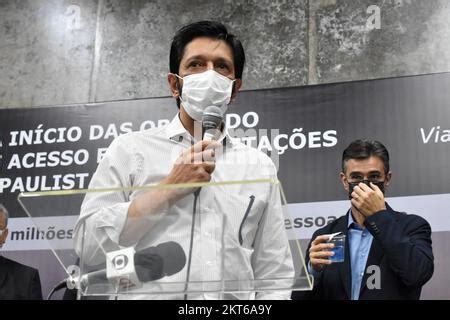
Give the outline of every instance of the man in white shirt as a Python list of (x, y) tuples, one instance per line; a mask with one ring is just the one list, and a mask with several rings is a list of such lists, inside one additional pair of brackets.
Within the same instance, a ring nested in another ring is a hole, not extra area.
[[(74, 235), (77, 253), (91, 264), (104, 262), (106, 252), (132, 246), (136, 251), (170, 241), (179, 243), (188, 258), (182, 270), (161, 280), (161, 282), (205, 282), (205, 293), (187, 294), (184, 298), (199, 299), (237, 298), (242, 299), (289, 299), (290, 291), (268, 291), (256, 293), (244, 290), (255, 280), (280, 279), (279, 286), (287, 286), (294, 277), (294, 269), (289, 245), (285, 230), (279, 192), (274, 183), (233, 184), (199, 188), (171, 189), (134, 189), (117, 192), (97, 192), (86, 194)], [(90, 189), (137, 187), (148, 185), (167, 185), (206, 182), (246, 181), (258, 179), (277, 181), (276, 169), (269, 157), (253, 148), (248, 147), (230, 136), (224, 123), (217, 141), (201, 141), (194, 129), (201, 120), (204, 109), (212, 105), (219, 107), (223, 115), (241, 86), (245, 57), (241, 42), (219, 22), (203, 21), (187, 25), (178, 31), (172, 42), (168, 80), (173, 97), (177, 100), (179, 112), (168, 126), (124, 135), (113, 141), (91, 180)], [(236, 282), (240, 293), (216, 294), (206, 284), (225, 280), (230, 285)], [(124, 298), (183, 298), (183, 294), (179, 295), (136, 295)], [(140, 292), (144, 293), (146, 288), (156, 288), (159, 283), (145, 283)]]

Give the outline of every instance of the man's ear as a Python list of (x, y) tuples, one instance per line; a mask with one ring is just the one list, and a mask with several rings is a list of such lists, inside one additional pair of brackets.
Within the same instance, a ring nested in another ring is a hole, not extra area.
[(237, 95), (237, 94), (240, 89), (242, 85), (242, 79), (236, 79), (233, 86), (232, 97), (231, 95), (230, 103), (232, 103), (235, 99)]
[(392, 172), (390, 170), (386, 175), (385, 181), (385, 185), (387, 188), (390, 184), (392, 176)]
[(178, 99), (180, 94), (179, 92), (178, 81), (179, 81), (176, 75), (171, 73), (169, 73), (167, 77), (169, 85), (170, 90), (173, 97), (177, 99), (177, 97)]
[(342, 171), (340, 174), (340, 179), (343, 186), (346, 191), (349, 192), (349, 186), (348, 181), (346, 176)]

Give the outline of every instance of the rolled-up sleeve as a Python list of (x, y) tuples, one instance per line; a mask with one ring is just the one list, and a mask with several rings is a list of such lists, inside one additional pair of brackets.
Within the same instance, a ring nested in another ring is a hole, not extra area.
[(75, 249), (78, 255), (88, 264), (95, 264), (104, 262), (105, 252), (119, 249), (119, 237), (125, 225), (129, 206), (131, 202), (129, 198), (129, 194), (127, 190), (109, 190), (109, 189), (129, 187), (133, 185), (134, 168), (136, 168), (136, 161), (135, 156), (132, 151), (132, 145), (127, 141), (123, 141), (124, 137), (119, 137), (111, 144), (93, 176), (89, 185), (89, 190), (86, 194), (81, 207), (80, 216), (75, 227), (74, 238)]

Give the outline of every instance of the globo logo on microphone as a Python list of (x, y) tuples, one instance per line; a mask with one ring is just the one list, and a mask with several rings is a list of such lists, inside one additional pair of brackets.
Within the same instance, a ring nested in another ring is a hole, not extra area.
[(142, 285), (136, 274), (134, 257), (135, 251), (133, 247), (131, 247), (122, 249), (106, 253), (106, 276), (109, 281), (113, 283), (117, 290), (126, 290), (135, 289), (141, 287)]
[(112, 264), (115, 269), (118, 270), (124, 269), (128, 264), (129, 260), (127, 256), (123, 254), (122, 254), (115, 256), (112, 260)]

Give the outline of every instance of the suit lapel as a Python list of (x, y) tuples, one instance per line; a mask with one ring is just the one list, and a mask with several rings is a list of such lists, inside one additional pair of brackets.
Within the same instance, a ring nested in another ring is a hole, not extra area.
[[(383, 255), (384, 257), (384, 252), (381, 246), (377, 240), (374, 237), (371, 247), (365, 268), (360, 290), (360, 297), (361, 297), (363, 293), (367, 288), (367, 279), (374, 273), (368, 274), (366, 269), (370, 266), (376, 266), (380, 267), (381, 262)], [(386, 203), (386, 206), (388, 210), (392, 211), (391, 215), (392, 214), (396, 214), (395, 213), (391, 207)], [(396, 218), (397, 220), (397, 215)]]
[(351, 284), (351, 270), (350, 255), (348, 235), (348, 217), (349, 211), (344, 220), (343, 218), (332, 232), (337, 232), (339, 231), (346, 235), (345, 242), (345, 248), (344, 253), (345, 255), (344, 262), (338, 264), (338, 268), (341, 280), (348, 300), (351, 296), (350, 292)]
[(370, 266), (380, 266), (380, 263), (382, 258), (384, 254), (384, 252), (378, 242), (374, 239), (373, 239), (366, 264), (364, 274), (361, 283), (360, 294), (360, 298), (364, 292), (367, 288), (367, 279), (374, 273), (367, 273), (367, 268)]

